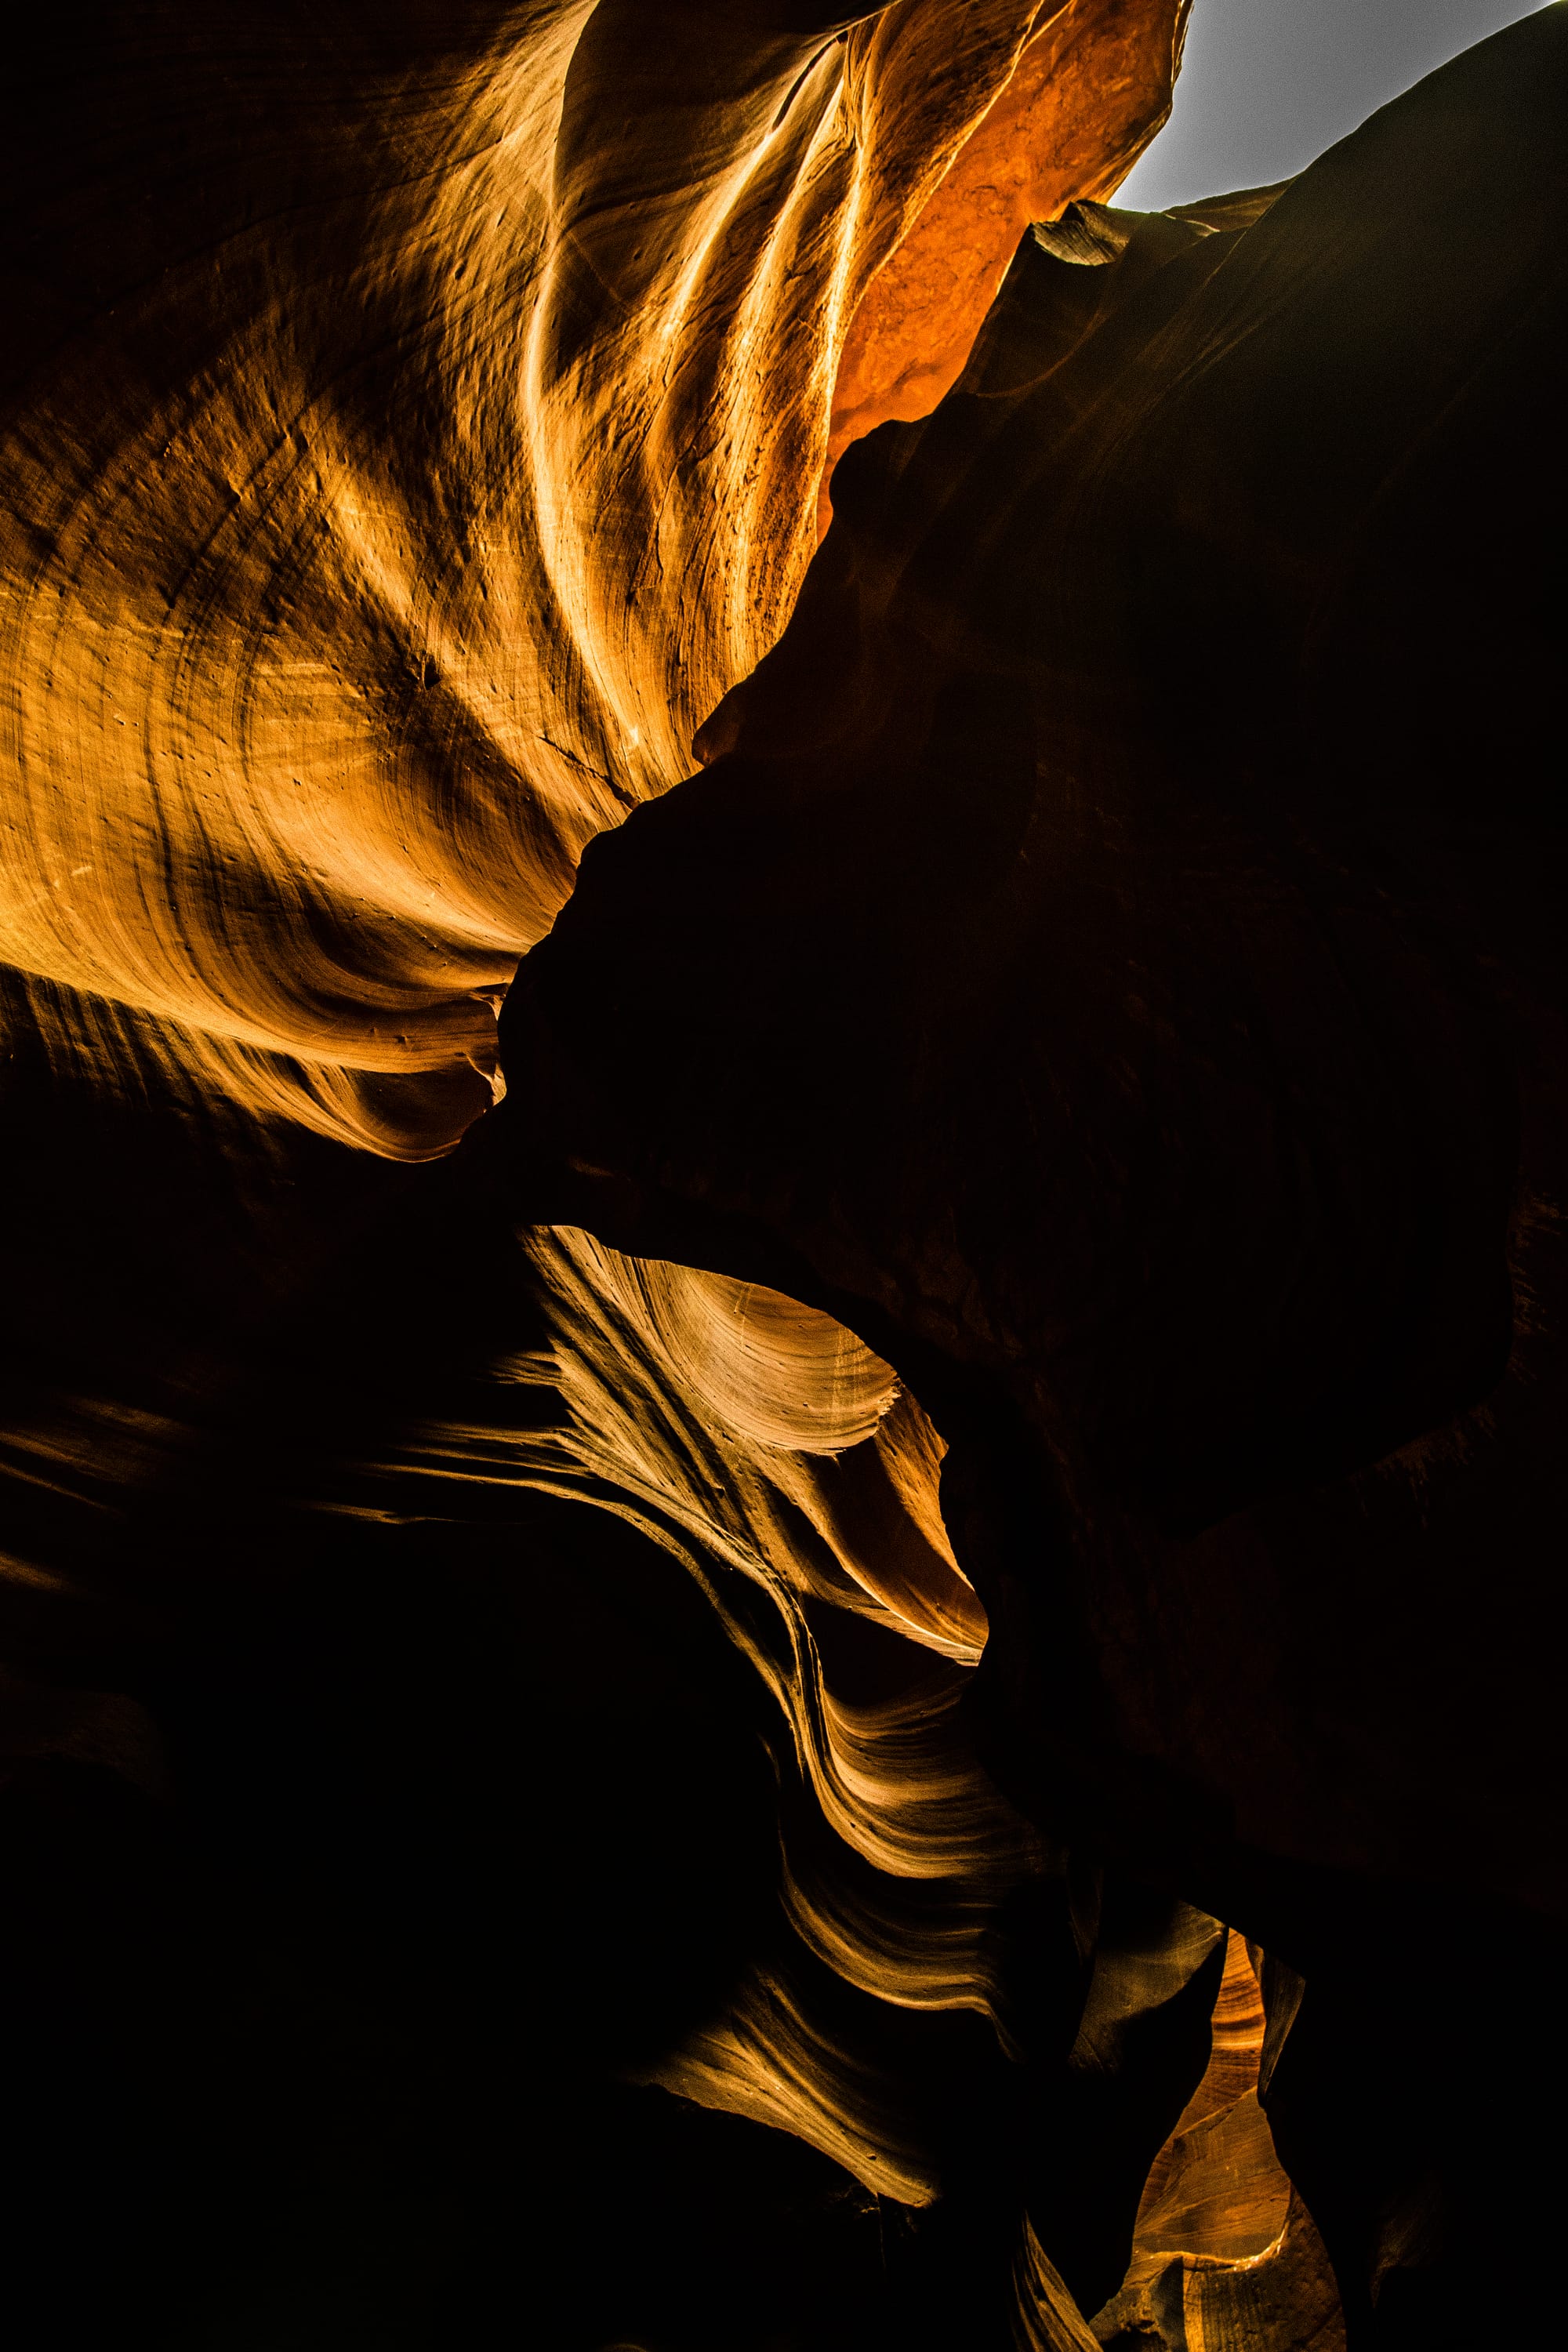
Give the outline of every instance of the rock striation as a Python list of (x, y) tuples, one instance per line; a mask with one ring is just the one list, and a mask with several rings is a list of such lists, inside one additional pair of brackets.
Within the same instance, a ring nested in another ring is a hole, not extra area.
[[(1275, 2140), (1320, 2223), (1363, 2340), (1478, 2340), (1510, 2229), (1470, 2151), (1506, 2136), (1515, 2092), (1492, 2081), (1458, 2122), (1414, 2088), (1415, 2048), (1395, 2058), (1370, 2143), (1354, 2160), (1329, 2153), (1343, 2075), (1306, 2075), (1313, 2004), (1342, 2032), (1371, 1933), (1384, 1966), (1430, 1972), (1393, 2042), (1445, 2032), (1478, 1958), (1469, 1928), (1436, 1957), (1458, 1853), (1474, 1898), (1540, 1948), (1563, 1907), (1551, 1562), (1564, 1370), (1554, 1341), (1565, 1065), (1561, 824), (1554, 793), (1553, 565), (1564, 483), (1552, 392), (1563, 361), (1564, 18), (1547, 9), (1427, 79), (1291, 184), (1148, 220), (1085, 204), (1027, 234), (958, 384), (928, 421), (882, 426), (838, 462), (832, 526), (781, 642), (697, 739), (708, 769), (594, 845), (550, 940), (525, 961), (501, 1021), (516, 1183), (632, 1247), (767, 1276), (856, 1328), (907, 1380), (948, 1440), (942, 1516), (992, 1625), (976, 1696), (991, 1769), (1041, 1826), (1240, 1927), (1309, 1988), (1268, 2095)], [(1030, 2210), (1039, 2242), (1070, 2281), (1079, 2227)]]

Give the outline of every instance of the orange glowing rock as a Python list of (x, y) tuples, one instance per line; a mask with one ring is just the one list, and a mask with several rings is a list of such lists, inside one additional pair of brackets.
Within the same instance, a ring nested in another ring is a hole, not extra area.
[[(1042, 11), (1013, 72), (889, 258), (872, 279), (855, 313), (839, 360), (830, 428), (827, 470), (847, 445), (888, 418), (911, 419), (927, 414), (956, 381), (1025, 228), (1031, 221), (1055, 218), (1073, 199), (1110, 196), (1168, 114), (1187, 10), (1153, 0), (1110, 7), (1068, 0), (1068, 5)], [(825, 477), (824, 529), (830, 509)]]

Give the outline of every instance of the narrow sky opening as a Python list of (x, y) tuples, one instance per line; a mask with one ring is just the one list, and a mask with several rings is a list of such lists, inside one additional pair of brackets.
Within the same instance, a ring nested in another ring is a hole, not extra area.
[(1171, 121), (1141, 159), (1113, 201), (1137, 209), (1156, 210), (1237, 189), (1270, 184), (1298, 173), (1384, 104), (1455, 55), (1536, 10), (1538, 0), (1195, 0)]

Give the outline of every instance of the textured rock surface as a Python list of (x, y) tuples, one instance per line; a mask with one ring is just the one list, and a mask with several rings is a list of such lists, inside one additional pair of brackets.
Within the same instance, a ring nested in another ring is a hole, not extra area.
[(1133, 2255), (1119, 2294), (1094, 2317), (1093, 2335), (1112, 2352), (1158, 2345), (1230, 2352), (1263, 2345), (1287, 2352), (1338, 2352), (1345, 2340), (1339, 2294), (1322, 2242), (1304, 2204), (1279, 2166), (1257, 2093), (1267, 2021), (1253, 1958), (1234, 1930), (1212, 2021), (1213, 2050), (1205, 2074), (1150, 2171), (1137, 2217)]
[[(900, 281), (910, 332), (958, 343), (991, 299), (1026, 209), (1099, 189), (1163, 112), (1179, 29), (1175, 0), (920, 0), (861, 15), (757, 5), (178, 5), (39, 15), (13, 46), (4, 140), (4, 1790), (6, 2013), (22, 2021), (9, 2092), (7, 2326), (29, 2343), (149, 2333), (166, 2345), (709, 2344), (1005, 2342), (1027, 2159), (1100, 1950), (1161, 1948), (1171, 1898), (1076, 1934), (1062, 1862), (981, 1773), (959, 1708), (986, 1627), (937, 1508), (942, 1441), (885, 1364), (821, 1313), (750, 1284), (624, 1258), (579, 1234), (526, 1234), (465, 1162), (415, 1171), (492, 1099), (495, 1001), (567, 893), (583, 842), (686, 772), (692, 730), (779, 634), (810, 551), (845, 341), (857, 401), (878, 401), (916, 359), (890, 310), (857, 331), (863, 296), (1005, 100)], [(1146, 2160), (1202, 2070), (1205, 1981), (1189, 1992), (1181, 1932), (1136, 2125)], [(1136, 2206), (1138, 2158), (1121, 2161), (1108, 2255)]]
[[(7, 2321), (26, 2343), (150, 2335), (170, 2347), (651, 2344), (689, 2352), (1094, 2343), (1086, 2315), (1118, 2312), (1137, 2340), (1330, 2349), (1336, 2269), (1351, 2342), (1430, 2345), (1524, 2326), (1557, 2189), (1520, 2156), (1556, 2063), (1546, 1997), (1522, 2067), (1496, 2022), (1554, 1969), (1546, 1493), (1562, 1401), (1554, 1345), (1560, 955), (1538, 556), (1554, 489), (1561, 10), (1414, 99), (1294, 188), (1135, 223), (1094, 207), (1167, 106), (1180, 0), (922, 0), (845, 15), (799, 0), (81, 2), (26, 27), (5, 103), (4, 623), (0, 1267), (12, 1329), (0, 1394), (0, 1862), (8, 1893)], [(1224, 1919), (1254, 1937), (1268, 2023), (1238, 2022)], [(497, 1117), (496, 1011), (525, 950)]]
[[(928, 236), (949, 341), (967, 341), (1004, 268), (1036, 183), (1058, 205), (1104, 182), (1168, 106), (1177, 0), (989, 0), (876, 9), (575, 0), (257, 11), (163, 6), (69, 8), (31, 28), (6, 142), (11, 247), (0, 493), (8, 518), (5, 774), (8, 878), (0, 953), (33, 980), (98, 997), (97, 1054), (134, 1045), (241, 1102), (375, 1148), (416, 1155), (448, 1145), (488, 1098), (495, 992), (562, 903), (584, 841), (686, 771), (691, 730), (778, 635), (809, 551), (839, 353), (866, 291), (1025, 58), (1048, 146), (998, 222)], [(857, 346), (854, 403), (876, 406), (931, 321), (921, 309)], [(92, 1016), (34, 985), (37, 1019), (68, 1042)], [(1098, 86), (1108, 42), (1128, 91)]]
[[(656, 1238), (665, 1196), (684, 1234), (771, 1234), (912, 1369), (1017, 1415), (1068, 1551), (1044, 1588), (1092, 1579), (1080, 1601), (1121, 1745), (1171, 1759), (1201, 1848), (1206, 1784), (1238, 1824), (1319, 1864), (1439, 1873), (1456, 1835), (1485, 1837), (1500, 1894), (1559, 1904), (1558, 1858), (1511, 1756), (1552, 1715), (1518, 1646), (1550, 1656), (1530, 1481), (1555, 1422), (1552, 1355), (1533, 1346), (1529, 1295), (1559, 1280), (1554, 1241), (1533, 1204), (1560, 1189), (1558, 833), (1551, 793), (1546, 505), (1561, 485), (1547, 384), (1559, 350), (1556, 127), (1562, 20), (1551, 14), (1422, 85), (1240, 230), (1089, 215), (1074, 233), (1121, 250), (1090, 268), (1059, 234), (1028, 241), (969, 378), (927, 426), (887, 428), (839, 467), (839, 517), (783, 645), (706, 731), (720, 762), (595, 846), (574, 899), (507, 1007), (515, 1067), (542, 1088), (501, 1115), (531, 1154), (560, 1149), (631, 1180), (604, 1208)], [(1512, 1683), (1477, 1682), (1467, 1711), (1504, 1707), (1509, 1802), (1452, 1723), (1449, 1678), (1480, 1654), (1517, 1659)], [(1482, 1591), (1466, 1572), (1466, 1496), (1509, 1483), (1522, 1523)], [(1304, 1769), (1336, 1727), (1381, 1744), (1374, 1775)], [(1346, 1580), (1385, 1596), (1349, 1658), (1329, 1656)], [(1258, 1620), (1308, 1653), (1233, 1677)], [(1510, 463), (1536, 498), (1504, 507), (1489, 477), (1507, 415)], [(1399, 1580), (1437, 1566), (1447, 1607), (1409, 1613)], [(1409, 542), (1429, 506), (1445, 562), (1415, 567)], [(1473, 762), (1498, 710), (1505, 730), (1479, 799)], [(1211, 691), (1199, 656), (1224, 646), (1229, 698)], [(1449, 685), (1435, 712), (1415, 693), (1441, 660)], [(1159, 1589), (1159, 1652), (1135, 1634)], [(1363, 608), (1383, 633), (1370, 679)]]
[[(595, 847), (551, 940), (527, 961), (502, 1019), (518, 1183), (633, 1246), (759, 1272), (837, 1312), (904, 1373), (950, 1440), (943, 1516), (992, 1620), (981, 1685), (993, 1769), (1044, 1826), (1170, 1882), (1304, 1974), (1309, 1990), (1265, 2103), (1286, 2160), (1314, 2209), (1363, 2334), (1474, 2341), (1513, 2224), (1474, 2149), (1520, 2127), (1520, 2097), (1466, 2037), (1467, 2120), (1418, 2084), (1418, 2056), (1499, 1931), (1545, 1955), (1563, 1907), (1553, 1559), (1565, 1369), (1558, 1341), (1566, 1047), (1552, 580), (1563, 491), (1565, 18), (1552, 8), (1468, 54), (1379, 115), (1285, 191), (1149, 222), (1088, 207), (1026, 239), (963, 378), (929, 423), (884, 427), (839, 463), (832, 528), (781, 646), (703, 730), (707, 770)], [(1369, 1950), (1403, 1982), (1375, 2113), (1327, 2168), (1351, 2059), (1311, 2078), (1307, 2049), (1350, 2024)], [(1494, 1927), (1444, 1927), (1457, 1857)]]

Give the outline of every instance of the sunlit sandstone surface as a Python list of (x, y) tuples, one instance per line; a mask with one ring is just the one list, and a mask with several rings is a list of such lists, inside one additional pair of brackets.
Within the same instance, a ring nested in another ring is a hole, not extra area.
[[(200, 8), (170, 1), (38, 21), (7, 100), (4, 391), (5, 1192), (5, 1832), (16, 1909), (17, 2302), (59, 2334), (155, 2324), (170, 2346), (452, 2345), (510, 2331), (572, 2347), (1024, 2346), (1279, 2352), (1505, 2340), (1529, 2326), (1556, 2177), (1525, 2145), (1562, 2070), (1550, 1980), (1562, 1908), (1553, 1586), (1564, 1005), (1546, 557), (1560, 510), (1565, 23), (1553, 7), (1426, 82), (1294, 184), (1144, 218), (1103, 202), (1166, 114), (1186, 10), (1173, 0), (915, 0), (844, 18), (804, 1)], [(1543, 1988), (1528, 2065), (1497, 2032), (1520, 1979)]]

